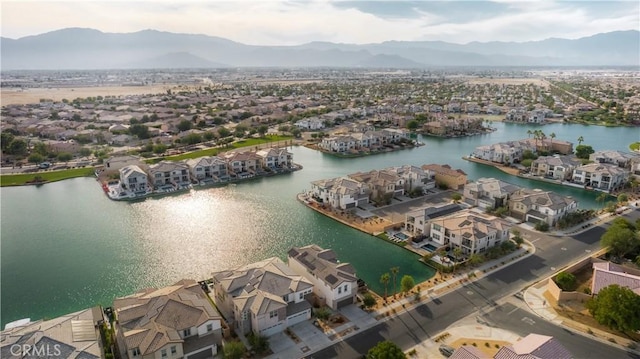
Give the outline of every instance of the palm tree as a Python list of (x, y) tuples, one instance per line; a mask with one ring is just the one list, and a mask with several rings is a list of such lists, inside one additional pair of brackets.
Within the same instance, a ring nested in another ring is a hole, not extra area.
[(396, 282), (397, 276), (399, 272), (399, 267), (392, 267), (390, 270), (393, 276), (393, 294), (395, 298), (396, 292)]
[(533, 133), (533, 132), (530, 128), (528, 131), (527, 129), (528, 138), (530, 138)]
[(551, 147), (553, 150), (553, 139), (556, 138), (556, 135), (553, 131), (549, 136), (551, 139)]
[(577, 140), (579, 145), (581, 145), (582, 142), (584, 142), (584, 140), (583, 136), (579, 136)]
[(390, 280), (390, 276), (389, 273), (383, 273), (380, 278), (380, 283), (384, 285), (385, 290), (384, 295), (384, 299), (386, 302), (387, 294), (387, 286)]
[(453, 249), (453, 255), (455, 256), (456, 260), (456, 262), (454, 264), (454, 269), (455, 271), (455, 266), (458, 264), (459, 260), (459, 258), (462, 254), (462, 250), (458, 247), (457, 247)]

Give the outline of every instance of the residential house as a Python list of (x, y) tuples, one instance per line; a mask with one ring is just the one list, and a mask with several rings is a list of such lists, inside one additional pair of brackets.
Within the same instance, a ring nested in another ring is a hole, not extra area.
[(129, 165), (124, 167), (119, 170), (120, 176), (120, 186), (124, 189), (136, 193), (146, 193), (148, 189), (148, 177), (147, 173), (142, 170), (139, 166), (133, 165)]
[(244, 334), (251, 332), (267, 336), (282, 332), (285, 328), (311, 318), (311, 304), (305, 299), (313, 292), (313, 284), (307, 279), (296, 273), (278, 258), (274, 257), (237, 268), (213, 273), (212, 284), (215, 304), (232, 324), (235, 329)]
[(260, 165), (264, 168), (276, 169), (283, 168), (289, 168), (293, 165), (292, 158), (292, 154), (284, 148), (270, 148), (266, 149), (255, 152), (261, 159)]
[(101, 307), (97, 306), (47, 320), (39, 320), (34, 322), (26, 321), (13, 322), (6, 325), (5, 330), (0, 331), (0, 356), (4, 359), (41, 358), (80, 359), (92, 359), (105, 358), (104, 350), (100, 334), (99, 327), (105, 320)]
[(184, 162), (178, 161), (174, 162), (170, 161), (162, 161), (154, 165), (151, 165), (149, 169), (149, 177), (155, 189), (170, 187), (175, 189), (190, 185), (191, 182), (190, 177), (189, 166)]
[(526, 115), (528, 115), (526, 110), (522, 108), (513, 108), (515, 109), (510, 109), (507, 113), (505, 119), (506, 121), (515, 122), (527, 122), (528, 116)]
[(569, 197), (561, 196), (553, 192), (536, 189), (532, 190), (527, 188), (523, 188), (512, 194), (509, 200), (509, 209), (510, 215), (522, 221), (535, 222), (544, 222), (551, 226), (555, 225), (557, 221), (569, 213), (574, 212), (578, 207), (578, 202)]
[(353, 209), (369, 202), (370, 190), (369, 186), (356, 180), (344, 177), (325, 180), (321, 180), (312, 182), (311, 194), (318, 202), (329, 204), (332, 208), (344, 210)]
[(545, 123), (545, 112), (542, 110), (533, 110), (528, 113), (527, 121), (528, 123), (541, 124)]
[(355, 304), (358, 285), (354, 267), (347, 263), (340, 263), (334, 251), (330, 249), (324, 249), (316, 245), (310, 245), (303, 247), (290, 249), (288, 253), (288, 264), (292, 270), (308, 279), (313, 285), (313, 290), (317, 297), (329, 307), (336, 310), (348, 305)]
[(426, 190), (435, 188), (435, 182), (434, 178), (435, 174), (429, 171), (416, 166), (405, 165), (403, 166), (395, 167), (388, 169), (397, 173), (400, 177), (404, 179), (404, 188), (406, 193), (409, 193), (419, 189)]
[(407, 213), (405, 217), (404, 225), (404, 229), (415, 237), (424, 236), (429, 236), (431, 228), (431, 220), (452, 214), (462, 209), (462, 207), (455, 203), (449, 203), (444, 205), (424, 207)]
[(118, 346), (123, 357), (148, 359), (173, 358), (212, 358), (217, 354), (217, 350), (222, 341), (222, 317), (210, 302), (199, 283), (194, 280), (181, 280), (173, 285), (159, 289), (149, 288), (128, 296), (114, 299), (113, 307), (117, 318), (116, 326)]
[(228, 180), (227, 168), (227, 164), (225, 160), (216, 156), (212, 156), (210, 157), (203, 157), (187, 160), (186, 162), (190, 170), (191, 177), (202, 182), (218, 182)]
[(231, 176), (235, 176), (241, 178), (249, 177), (255, 175), (260, 165), (262, 158), (252, 151), (248, 151), (244, 152), (235, 152), (227, 153), (224, 157), (227, 163), (228, 172)]
[(495, 246), (509, 239), (509, 231), (512, 225), (508, 222), (500, 218), (471, 210), (463, 210), (463, 211), (444, 217), (432, 220), (430, 234), (432, 241), (444, 246), (447, 245), (453, 248), (460, 248), (464, 256), (468, 257), (473, 254), (477, 254), (482, 253)]
[(537, 176), (563, 181), (570, 180), (573, 174), (574, 169), (581, 165), (581, 162), (572, 156), (558, 155), (552, 156), (541, 156), (534, 160), (531, 165), (531, 174)]
[(426, 171), (429, 171), (434, 174), (434, 178), (437, 184), (443, 184), (452, 189), (459, 189), (463, 187), (467, 182), (467, 177), (466, 173), (459, 169), (453, 170), (449, 165), (430, 164), (421, 166), (421, 168)]
[(609, 262), (602, 262), (600, 263), (593, 263), (593, 276), (591, 286), (591, 294), (597, 295), (601, 289), (613, 284), (628, 288), (640, 296), (640, 270), (629, 267), (616, 264)]
[(324, 122), (327, 121), (320, 118), (314, 117), (313, 117), (311, 118), (301, 119), (294, 123), (295, 126), (301, 129), (314, 130), (318, 130), (326, 128)]
[(528, 138), (517, 141), (535, 150), (532, 151), (535, 153), (539, 153), (543, 151), (551, 153), (558, 153), (564, 155), (569, 155), (573, 153), (573, 144), (572, 142), (549, 138), (538, 139), (534, 138)]
[(353, 136), (342, 135), (338, 136), (325, 137), (318, 145), (318, 147), (327, 151), (339, 153), (347, 153), (356, 148), (356, 140)]
[(468, 183), (464, 186), (463, 193), (464, 202), (485, 209), (494, 209), (500, 207), (507, 206), (508, 200), (510, 196), (521, 188), (521, 187), (493, 178), (481, 178), (476, 181)]
[(392, 170), (386, 169), (381, 170), (374, 170), (367, 172), (360, 172), (348, 175), (348, 177), (359, 182), (359, 183), (366, 184), (369, 188), (370, 198), (375, 201), (378, 201), (386, 197), (391, 198), (404, 195), (405, 180)]
[(492, 359), (492, 356), (488, 355), (478, 348), (471, 345), (463, 345), (454, 351), (453, 354), (448, 358), (453, 359)]
[(594, 162), (604, 164), (612, 164), (624, 168), (629, 169), (634, 161), (640, 160), (640, 154), (628, 153), (620, 151), (609, 150), (597, 151), (589, 155), (589, 160)]
[(525, 142), (517, 141), (508, 141), (508, 142), (489, 145), (478, 146), (471, 155), (472, 157), (488, 161), (510, 165), (521, 161), (524, 153), (527, 150), (534, 152), (536, 148)]
[(552, 337), (531, 333), (514, 344), (502, 347), (494, 356), (494, 359), (573, 359), (574, 357), (559, 341)]
[(630, 172), (613, 164), (592, 163), (577, 167), (573, 172), (572, 179), (574, 183), (601, 190), (611, 192), (611, 191), (622, 187), (627, 182)]

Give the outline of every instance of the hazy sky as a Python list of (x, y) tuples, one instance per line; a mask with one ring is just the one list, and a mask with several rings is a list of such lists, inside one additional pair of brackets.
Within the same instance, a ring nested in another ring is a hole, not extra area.
[(576, 38), (609, 31), (636, 29), (640, 28), (640, 1), (524, 1), (510, 0), (488, 1), (352, 1), (317, 0), (282, 1), (267, 0), (201, 1), (55, 1), (1, 0), (1, 33), (2, 37), (17, 38), (69, 27), (82, 27), (98, 29), (104, 32), (132, 32), (148, 29), (185, 33), (197, 33), (223, 37), (246, 44), (267, 45), (293, 45), (313, 41), (326, 41), (348, 43), (368, 43), (392, 40), (438, 40), (460, 43), (475, 41), (517, 41), (540, 40), (551, 37)]

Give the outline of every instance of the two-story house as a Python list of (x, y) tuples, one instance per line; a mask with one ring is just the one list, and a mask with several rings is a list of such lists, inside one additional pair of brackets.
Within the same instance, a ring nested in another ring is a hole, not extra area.
[(119, 169), (120, 177), (120, 185), (124, 190), (129, 191), (135, 193), (146, 193), (149, 188), (148, 185), (148, 177), (146, 173), (139, 167), (135, 165), (129, 165)]
[(467, 176), (465, 172), (459, 169), (455, 170), (448, 165), (428, 164), (421, 167), (424, 170), (434, 174), (435, 181), (439, 184), (443, 184), (452, 189), (459, 189), (463, 187), (467, 182)]
[(310, 245), (303, 247), (290, 249), (288, 253), (288, 265), (297, 273), (302, 275), (310, 281), (314, 286), (314, 293), (330, 307), (335, 310), (339, 309), (344, 306), (356, 303), (356, 297), (358, 286), (354, 267), (347, 263), (340, 263), (334, 251), (330, 249), (324, 249), (316, 245)]
[(570, 180), (573, 174), (575, 168), (581, 165), (581, 162), (572, 156), (558, 155), (552, 156), (541, 156), (531, 162), (531, 174), (552, 179), (563, 181)]
[(464, 202), (485, 209), (494, 209), (500, 207), (507, 206), (508, 198), (514, 193), (520, 189), (520, 187), (494, 178), (481, 178), (476, 181), (468, 183), (464, 186), (463, 193)]
[(574, 212), (578, 207), (577, 201), (569, 197), (561, 196), (553, 192), (536, 189), (532, 190), (523, 188), (511, 195), (509, 202), (509, 214), (513, 217), (523, 221), (534, 222), (545, 222), (550, 226), (554, 226), (557, 221), (569, 213)]
[(592, 163), (575, 168), (572, 178), (574, 183), (583, 185), (608, 192), (622, 187), (628, 180), (630, 173), (629, 171), (614, 164), (598, 163)]
[(176, 162), (170, 161), (162, 161), (154, 165), (151, 165), (149, 169), (149, 174), (150, 180), (156, 190), (165, 187), (180, 188), (191, 184), (189, 167), (185, 162), (177, 161)]
[(468, 257), (473, 254), (483, 253), (490, 248), (499, 244), (509, 239), (509, 231), (512, 226), (510, 223), (502, 219), (482, 213), (469, 210), (465, 210), (448, 216), (439, 218), (431, 221), (431, 226), (430, 235), (433, 241), (442, 245), (448, 245), (452, 248), (460, 248), (463, 256)]
[(214, 294), (214, 302), (236, 330), (244, 334), (251, 332), (267, 336), (282, 332), (285, 328), (311, 318), (311, 304), (306, 300), (313, 290), (313, 284), (307, 279), (296, 273), (278, 258), (274, 257), (259, 262), (246, 265), (235, 269), (222, 271), (213, 273), (211, 287)]
[(195, 280), (182, 280), (171, 286), (158, 289), (152, 288), (143, 290), (131, 295), (115, 299), (113, 307), (117, 318), (116, 330), (118, 345), (123, 357), (147, 359), (211, 358), (215, 356), (222, 339), (222, 319), (219, 313), (210, 303), (200, 285)]

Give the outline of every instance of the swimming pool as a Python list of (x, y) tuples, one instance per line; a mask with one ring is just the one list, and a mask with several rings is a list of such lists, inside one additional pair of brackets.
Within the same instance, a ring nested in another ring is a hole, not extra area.
[(427, 244), (421, 247), (423, 248), (430, 252), (435, 252), (437, 249), (437, 247), (429, 243), (430, 244)]
[(395, 233), (394, 236), (395, 237), (399, 239), (404, 241), (408, 239), (409, 238), (406, 234), (399, 232), (397, 233)]

